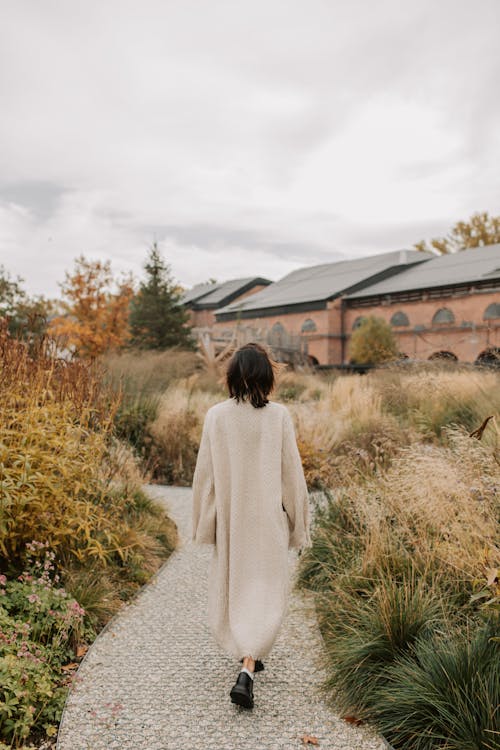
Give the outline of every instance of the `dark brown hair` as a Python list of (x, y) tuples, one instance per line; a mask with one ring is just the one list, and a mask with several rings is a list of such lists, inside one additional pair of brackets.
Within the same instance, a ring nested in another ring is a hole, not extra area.
[(278, 363), (274, 361), (263, 346), (257, 343), (251, 342), (240, 347), (232, 356), (228, 364), (226, 372), (226, 382), (230, 396), (235, 398), (237, 402), (249, 400), (255, 408), (263, 408), (269, 401), (268, 396), (275, 384), (275, 374), (279, 368)]

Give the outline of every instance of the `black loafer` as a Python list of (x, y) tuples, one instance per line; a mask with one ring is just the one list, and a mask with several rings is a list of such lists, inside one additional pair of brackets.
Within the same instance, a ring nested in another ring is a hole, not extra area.
[(240, 672), (236, 682), (230, 692), (231, 701), (245, 708), (249, 709), (253, 708), (254, 703), (253, 696), (253, 679), (245, 672)]
[[(255, 664), (254, 671), (255, 673), (260, 671), (264, 670), (264, 665), (262, 661), (258, 659), (256, 661), (255, 659)], [(243, 659), (240, 659), (240, 663), (243, 663)]]

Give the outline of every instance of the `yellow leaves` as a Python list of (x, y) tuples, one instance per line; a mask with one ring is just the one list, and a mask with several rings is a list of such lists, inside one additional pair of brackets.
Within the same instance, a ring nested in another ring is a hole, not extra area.
[(40, 352), (38, 357), (31, 357), (24, 346), (0, 332), (0, 347), (2, 354), (0, 361), (0, 413), (0, 552), (3, 558), (23, 554), (25, 544), (33, 539), (48, 540), (66, 562), (73, 558), (83, 563), (96, 560), (103, 566), (118, 556), (123, 562), (129, 553), (121, 547), (121, 538), (127, 538), (128, 528), (124, 515), (124, 496), (112, 491), (112, 481), (116, 479), (116, 473), (105, 480), (101, 468), (109, 451), (113, 412), (116, 406), (99, 388), (98, 371), (76, 362), (60, 362)]
[(489, 216), (488, 212), (477, 212), (467, 221), (460, 221), (455, 224), (448, 235), (442, 238), (433, 238), (430, 242), (424, 241), (417, 242), (414, 246), (418, 251), (434, 251), (439, 255), (451, 253), (466, 249), (495, 244), (500, 242), (500, 216)]

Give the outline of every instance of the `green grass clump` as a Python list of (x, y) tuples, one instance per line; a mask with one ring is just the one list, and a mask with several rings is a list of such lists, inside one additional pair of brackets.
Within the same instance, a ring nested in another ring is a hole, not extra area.
[(376, 724), (390, 743), (400, 750), (426, 750), (430, 748), (445, 748), (449, 750), (494, 750), (500, 748), (500, 644), (493, 639), (500, 634), (499, 621), (490, 620), (470, 635), (465, 632), (455, 633), (451, 636), (419, 637), (407, 652), (397, 656), (391, 668), (385, 672), (383, 683), (378, 688), (371, 714)]
[(372, 593), (368, 598), (360, 597), (358, 592), (337, 588), (328, 599), (322, 599), (320, 621), (325, 643), (329, 675), (322, 688), (328, 693), (335, 692), (336, 705), (344, 714), (353, 714), (362, 719), (372, 719), (380, 688), (385, 684), (387, 670), (392, 666), (397, 658), (408, 651), (418, 638), (424, 637), (444, 622), (443, 606), (439, 597), (413, 578), (400, 583), (387, 578), (372, 582)]

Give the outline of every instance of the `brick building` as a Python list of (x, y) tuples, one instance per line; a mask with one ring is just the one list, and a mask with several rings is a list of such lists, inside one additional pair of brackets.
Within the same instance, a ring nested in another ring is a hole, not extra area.
[(500, 353), (500, 244), (442, 256), (408, 250), (396, 251), (357, 259), (300, 268), (274, 283), (260, 277), (235, 280), (218, 285), (199, 285), (185, 294), (197, 326), (204, 326), (215, 340), (224, 342), (236, 333), (239, 342), (254, 340), (269, 343), (279, 358), (288, 361), (309, 361), (316, 364), (345, 364), (349, 362), (349, 340), (353, 330), (366, 315), (377, 315), (390, 323), (397, 337), (401, 352), (412, 359), (425, 359), (443, 356), (467, 362), (494, 357)]
[(200, 283), (184, 293), (181, 302), (190, 312), (190, 325), (196, 328), (203, 328), (210, 327), (216, 322), (214, 313), (216, 309), (237, 301), (240, 301), (272, 284), (271, 280), (260, 277), (248, 277), (246, 278), (234, 279), (220, 283)]
[(400, 350), (413, 359), (424, 359), (442, 357), (468, 362), (490, 359), (500, 352), (500, 244), (432, 258), (393, 277), (347, 295), (344, 299), (345, 312), (344, 317), (346, 340), (365, 315), (377, 315), (391, 324), (398, 339)]
[(402, 250), (351, 260), (324, 264), (297, 269), (249, 298), (221, 307), (215, 311), (216, 321), (212, 328), (213, 335), (221, 339), (230, 338), (236, 326), (239, 340), (250, 340), (263, 341), (271, 345), (277, 356), (286, 361), (302, 361), (306, 359), (315, 364), (334, 364), (342, 362), (345, 357), (345, 338), (343, 326), (343, 296), (400, 273), (414, 265), (425, 261), (429, 254), (412, 251)]

